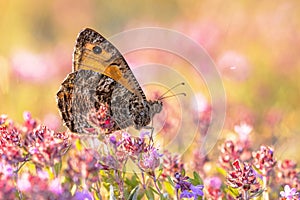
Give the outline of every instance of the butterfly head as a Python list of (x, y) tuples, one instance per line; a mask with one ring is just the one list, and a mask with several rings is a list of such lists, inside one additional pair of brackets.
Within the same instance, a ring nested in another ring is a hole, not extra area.
[(150, 113), (152, 116), (150, 117), (153, 117), (156, 113), (160, 113), (162, 109), (163, 103), (162, 105), (162, 101), (158, 100), (154, 100), (156, 101), (149, 101), (148, 104), (150, 109)]
[(139, 130), (140, 129), (148, 125), (152, 119), (154, 115), (161, 112), (163, 106), (161, 101), (157, 100), (155, 101), (145, 101), (142, 106), (140, 105), (138, 109), (136, 106), (133, 116), (134, 120), (134, 127)]

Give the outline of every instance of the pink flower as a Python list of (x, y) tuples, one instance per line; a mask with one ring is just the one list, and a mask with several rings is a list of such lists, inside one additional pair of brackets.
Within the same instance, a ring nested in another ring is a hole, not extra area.
[(241, 195), (243, 193), (242, 191), (253, 193), (255, 193), (259, 190), (260, 186), (258, 181), (257, 174), (253, 168), (252, 165), (246, 162), (243, 162), (243, 164), (238, 160), (237, 160), (232, 163), (233, 167), (233, 170), (232, 170), (227, 173), (226, 180), (226, 184), (231, 187), (234, 188), (238, 188)]
[(241, 152), (242, 154), (243, 149), (239, 147), (236, 143), (231, 140), (228, 140), (224, 142), (221, 147), (221, 153), (219, 157), (219, 162), (222, 167), (228, 170), (232, 168), (231, 163), (240, 158)]
[(297, 169), (297, 163), (292, 160), (282, 160), (284, 161), (279, 161), (277, 167), (278, 167), (276, 171), (277, 175), (277, 181), (282, 185), (289, 185), (296, 188), (299, 188), (300, 183), (298, 170)]
[(250, 71), (248, 62), (246, 58), (242, 55), (236, 52), (232, 51), (226, 51), (218, 60), (218, 66), (220, 69), (222, 74), (228, 78), (234, 80), (239, 81), (243, 81), (248, 78), (249, 71)]
[(274, 157), (274, 152), (272, 148), (267, 146), (262, 145), (260, 148), (260, 150), (256, 152), (252, 152), (253, 160), (253, 165), (261, 172), (263, 176), (268, 176), (269, 174), (273, 169), (276, 164), (276, 161)]
[(23, 173), (21, 177), (18, 179), (17, 184), (18, 189), (23, 192), (24, 191), (29, 191), (31, 187), (31, 182), (30, 184), (29, 177), (30, 175), (27, 173)]
[(53, 180), (49, 183), (49, 190), (55, 193), (56, 194), (61, 194), (63, 191), (63, 189), (61, 185), (60, 179), (57, 178)]
[(28, 81), (39, 82), (43, 82), (48, 79), (48, 80), (53, 77), (57, 74), (58, 70), (57, 66), (55, 62), (55, 58), (53, 58), (53, 56), (45, 54), (37, 54), (30, 52), (26, 50), (22, 50), (17, 52), (12, 56), (12, 68), (14, 73), (21, 78)]
[(206, 178), (204, 181), (205, 188), (207, 192), (207, 196), (211, 198), (212, 199), (222, 199), (223, 195), (221, 189), (222, 182), (220, 178), (215, 176), (216, 177)]
[(290, 187), (289, 185), (285, 185), (284, 189), (285, 190), (280, 192), (281, 197), (285, 198), (287, 200), (293, 200), (293, 198), (296, 194), (297, 195), (296, 189), (294, 188), (290, 188)]
[(184, 168), (184, 163), (183, 163), (180, 155), (178, 154), (171, 154), (169, 151), (165, 150), (163, 154), (163, 160), (162, 165), (163, 167), (162, 178), (166, 179), (168, 176), (172, 176), (177, 172), (182, 172)]
[(56, 115), (51, 113), (49, 113), (44, 116), (44, 120), (43, 120), (45, 125), (51, 129), (54, 130), (58, 128), (61, 124), (61, 118), (60, 120), (59, 116)]
[(253, 129), (253, 127), (244, 122), (243, 122), (241, 123), (239, 124), (241, 125), (235, 125), (234, 128), (235, 132), (239, 134), (239, 139), (242, 141), (244, 141), (248, 139), (249, 135)]

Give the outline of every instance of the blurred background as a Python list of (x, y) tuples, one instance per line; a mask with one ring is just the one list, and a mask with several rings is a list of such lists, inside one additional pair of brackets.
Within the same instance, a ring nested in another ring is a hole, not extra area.
[[(64, 130), (56, 105), (55, 96), (61, 82), (71, 70), (73, 46), (78, 32), (85, 27), (90, 27), (100, 32), (107, 37), (129, 29), (153, 26), (176, 30), (190, 37), (204, 47), (215, 63), (222, 77), (227, 97), (227, 114), (224, 128), (221, 137), (226, 138), (231, 137), (234, 125), (245, 122), (253, 126), (252, 134), (254, 146), (258, 146), (264, 143), (275, 147), (278, 151), (278, 157), (285, 158), (292, 158), (300, 161), (298, 142), (300, 138), (300, 103), (300, 86), (299, 82), (300, 72), (300, 2), (296, 0), (286, 1), (259, 1), (245, 0), (232, 2), (221, 0), (205, 0), (199, 1), (191, 0), (181, 1), (177, 0), (151, 1), (128, 0), (120, 1), (115, 0), (107, 1), (88, 0), (84, 1), (74, 0), (57, 0), (49, 1), (29, 0), (25, 1), (11, 0), (1, 0), (0, 29), (0, 113), (7, 114), (18, 122), (22, 122), (22, 111), (30, 111), (34, 117), (38, 118), (51, 128)], [(136, 65), (145, 61), (160, 62), (164, 63), (162, 57), (167, 58), (168, 54), (149, 51), (142, 51), (135, 54), (125, 55), (134, 70)], [(202, 79), (193, 80), (192, 72), (190, 80), (193, 88), (202, 92), (200, 96), (204, 103), (209, 102), (209, 94)], [(172, 58), (172, 62), (176, 67), (176, 59)], [(196, 113), (191, 118), (197, 117), (202, 114)]]

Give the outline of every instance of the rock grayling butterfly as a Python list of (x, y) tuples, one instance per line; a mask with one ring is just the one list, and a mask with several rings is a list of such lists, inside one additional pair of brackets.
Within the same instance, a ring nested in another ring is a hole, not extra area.
[(147, 100), (143, 91), (121, 53), (107, 40), (97, 32), (88, 27), (79, 33), (76, 43), (73, 55), (73, 67), (72, 71), (62, 83), (57, 95), (57, 103), (63, 120), (66, 126), (73, 132), (81, 134), (98, 134), (99, 132), (107, 134), (132, 126), (138, 130), (148, 125), (152, 119), (154, 115), (162, 110), (162, 103), (160, 100), (150, 101)]

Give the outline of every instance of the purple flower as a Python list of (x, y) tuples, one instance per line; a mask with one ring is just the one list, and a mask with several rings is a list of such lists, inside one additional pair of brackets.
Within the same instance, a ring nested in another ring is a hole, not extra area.
[(115, 136), (113, 135), (111, 136), (110, 136), (109, 140), (112, 144), (116, 145), (117, 144), (117, 140)]
[(73, 199), (74, 200), (93, 200), (93, 197), (90, 192), (89, 192), (85, 190), (81, 191), (77, 191), (74, 196)]
[(174, 174), (176, 179), (174, 182), (176, 183), (175, 188), (178, 195), (179, 188), (181, 190), (180, 197), (181, 198), (191, 198), (198, 199), (199, 196), (203, 196), (204, 195), (203, 190), (204, 186), (202, 185), (192, 185), (190, 182), (186, 181), (190, 178), (186, 176), (183, 176), (179, 173), (178, 172)]
[(180, 198), (193, 198), (194, 196), (194, 199), (198, 199), (199, 196), (203, 196), (204, 195), (203, 190), (203, 185), (195, 185), (197, 186), (191, 185), (190, 187), (190, 191), (188, 190), (183, 190), (180, 195)]
[(297, 195), (296, 189), (294, 188), (290, 188), (290, 187), (289, 185), (285, 185), (284, 189), (285, 190), (280, 192), (281, 197), (285, 198), (287, 200), (292, 200), (295, 195)]
[(202, 185), (195, 185), (197, 186), (191, 185), (190, 188), (196, 200), (198, 197), (199, 196), (203, 196), (203, 190), (204, 186)]
[(152, 148), (147, 152), (142, 154), (142, 156), (140, 160), (139, 159), (139, 164), (142, 169), (146, 171), (153, 171), (159, 166), (160, 162), (160, 157), (163, 155), (158, 153), (157, 149), (153, 148)]
[(185, 190), (181, 192), (180, 197), (181, 198), (190, 198), (194, 197), (194, 194), (191, 192), (187, 190)]

